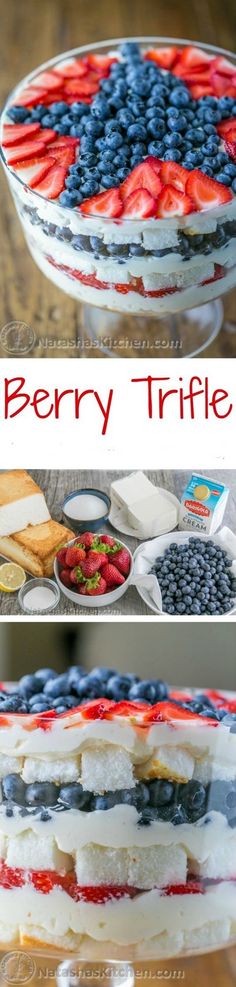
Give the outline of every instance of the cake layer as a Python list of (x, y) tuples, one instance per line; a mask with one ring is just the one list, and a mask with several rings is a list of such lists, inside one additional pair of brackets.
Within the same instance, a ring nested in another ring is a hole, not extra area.
[(141, 888), (157, 887), (171, 883), (185, 883), (187, 873), (217, 879), (233, 877), (236, 872), (236, 834), (220, 813), (212, 813), (197, 823), (175, 826), (171, 823), (155, 822), (148, 826), (139, 826), (136, 811), (130, 807), (118, 807), (106, 813), (92, 813), (88, 815), (75, 810), (68, 813), (44, 813), (41, 819), (26, 817), (1, 819), (0, 854), (10, 868), (28, 867), (35, 870), (36, 864), (40, 870), (72, 871), (76, 869), (78, 883), (97, 886), (105, 884), (132, 885)]

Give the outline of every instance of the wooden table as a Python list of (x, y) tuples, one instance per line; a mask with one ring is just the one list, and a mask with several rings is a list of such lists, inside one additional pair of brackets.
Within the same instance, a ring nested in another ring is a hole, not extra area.
[[(78, 487), (93, 487), (104, 491), (109, 494), (111, 481), (121, 476), (121, 472), (87, 471), (69, 471), (57, 470), (47, 471), (29, 471), (45, 494), (49, 510), (53, 518), (58, 521), (62, 521), (62, 504), (66, 495)], [(91, 609), (73, 604), (62, 594), (58, 605), (53, 614), (87, 616), (91, 617), (112, 615), (121, 616), (133, 616), (138, 615), (146, 617), (154, 616), (139, 595), (135, 587), (130, 586), (127, 591), (117, 604), (101, 610), (97, 608)], [(146, 471), (149, 478), (156, 485), (169, 490), (180, 499), (190, 475), (190, 471), (163, 471)], [(236, 532), (236, 472), (232, 470), (218, 471), (208, 471), (208, 476), (218, 480), (231, 488), (223, 522)], [(18, 603), (17, 594), (8, 594), (0, 593), (0, 615), (16, 615), (21, 614)], [(121, 534), (120, 537), (128, 546), (133, 554), (139, 543), (136, 538)], [(119, 533), (109, 526), (107, 530), (119, 537)]]
[[(87, 3), (83, 0), (41, 0), (32, 4), (31, 0), (8, 0), (3, 6), (1, 17), (1, 103), (5, 99), (12, 87), (26, 74), (42, 62), (62, 51), (78, 45), (113, 37), (151, 35), (185, 37), (232, 49), (236, 46), (235, 0), (192, 0), (191, 4), (183, 0), (121, 0), (91, 0)], [(44, 278), (30, 258), (8, 189), (4, 179), (1, 190), (0, 210), (2, 231), (0, 241), (0, 267), (2, 282), (0, 308), (0, 329), (10, 322), (19, 321), (25, 323), (34, 330), (36, 342), (29, 355), (33, 357), (78, 357), (81, 351), (75, 345), (81, 330), (81, 307)], [(225, 301), (225, 320), (224, 327), (216, 341), (203, 352), (205, 357), (236, 356), (236, 292), (231, 293)], [(82, 355), (99, 356), (99, 350), (87, 351)], [(0, 345), (0, 356), (10, 355)], [(123, 356), (130, 355), (125, 350)]]

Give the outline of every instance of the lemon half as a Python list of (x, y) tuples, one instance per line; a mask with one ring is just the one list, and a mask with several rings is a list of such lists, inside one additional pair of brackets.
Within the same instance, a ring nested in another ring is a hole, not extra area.
[(0, 566), (0, 591), (7, 592), (14, 592), (20, 589), (26, 580), (26, 574), (21, 566), (17, 564), (13, 563), (5, 563)]

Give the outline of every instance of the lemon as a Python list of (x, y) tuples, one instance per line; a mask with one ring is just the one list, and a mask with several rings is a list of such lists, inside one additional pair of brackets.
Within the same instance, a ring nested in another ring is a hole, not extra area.
[(14, 563), (5, 563), (0, 566), (0, 591), (7, 592), (14, 592), (20, 589), (26, 580), (26, 575), (22, 567)]

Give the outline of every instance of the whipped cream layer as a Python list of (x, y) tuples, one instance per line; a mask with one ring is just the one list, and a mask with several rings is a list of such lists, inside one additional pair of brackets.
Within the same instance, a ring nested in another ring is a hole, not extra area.
[(189, 933), (193, 930), (201, 929), (205, 923), (217, 921), (221, 922), (228, 921), (234, 931), (236, 919), (236, 886), (228, 882), (222, 882), (217, 886), (211, 886), (202, 894), (182, 894), (166, 896), (155, 890), (139, 894), (132, 900), (125, 898), (100, 904), (94, 904), (83, 901), (75, 902), (61, 889), (54, 889), (46, 895), (27, 887), (6, 890), (0, 887), (0, 909), (6, 924), (18, 927), (22, 926), (39, 926), (54, 937), (63, 937), (69, 932), (86, 935), (97, 941), (104, 942), (108, 940), (123, 945), (151, 941), (154, 937), (167, 932), (168, 934)]
[[(226, 844), (236, 864), (236, 831), (230, 828), (224, 815), (215, 811), (209, 812), (196, 823), (185, 823), (174, 826), (171, 822), (155, 820), (148, 826), (138, 826), (139, 814), (133, 806), (119, 805), (105, 811), (99, 810), (89, 813), (72, 809), (62, 812), (50, 810), (51, 818), (44, 822), (30, 813), (24, 816), (18, 812), (12, 818), (8, 817), (1, 806), (0, 817), (0, 831), (2, 836), (10, 839), (28, 832), (35, 834), (39, 839), (53, 836), (58, 849), (66, 854), (74, 854), (88, 844), (92, 843), (104, 848), (123, 848), (135, 846), (139, 848), (152, 847), (156, 845), (164, 847), (172, 847), (180, 845), (184, 848), (190, 860), (194, 858), (199, 862), (207, 859), (212, 852)], [(18, 866), (21, 866), (19, 857)]]
[(17, 757), (33, 755), (46, 755), (50, 756), (61, 755), (66, 757), (69, 752), (79, 753), (89, 747), (96, 748), (99, 743), (103, 745), (114, 745), (131, 752), (134, 762), (147, 761), (156, 748), (167, 746), (171, 748), (177, 745), (186, 748), (198, 758), (208, 756), (235, 763), (236, 755), (236, 736), (224, 722), (214, 725), (209, 720), (206, 724), (200, 716), (190, 719), (185, 719), (183, 709), (183, 720), (179, 719), (175, 723), (165, 722), (143, 723), (141, 713), (132, 718), (112, 714), (112, 718), (87, 720), (79, 710), (59, 717), (35, 717), (7, 714), (7, 726), (0, 715), (0, 753)]

